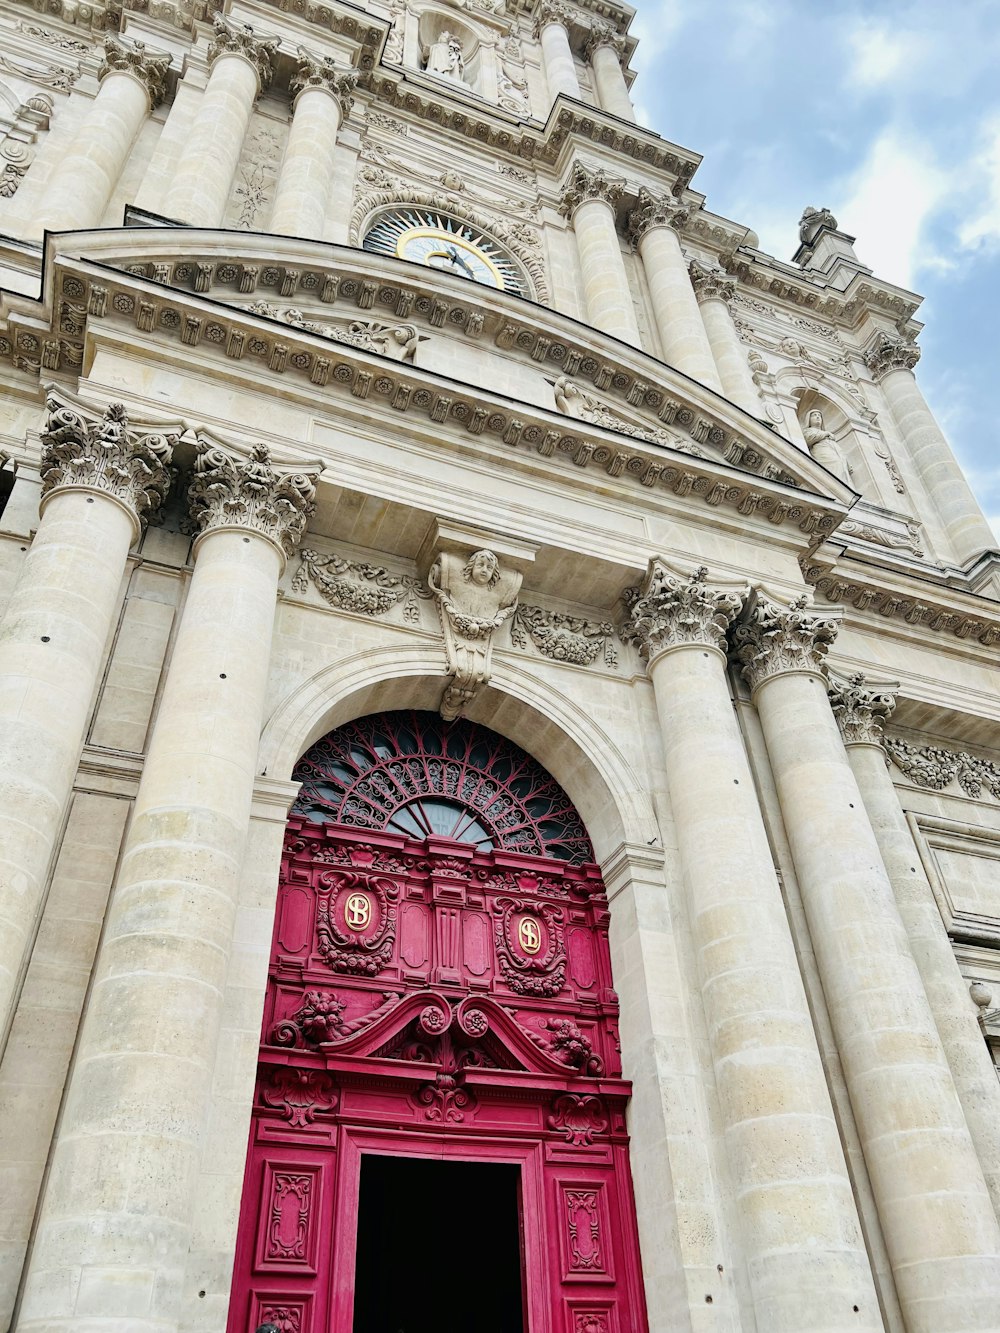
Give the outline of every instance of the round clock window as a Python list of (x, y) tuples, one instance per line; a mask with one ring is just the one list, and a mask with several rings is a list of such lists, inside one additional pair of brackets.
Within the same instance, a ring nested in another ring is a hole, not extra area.
[(363, 249), (400, 258), (521, 296), (529, 296), (528, 285), (518, 265), (493, 238), (468, 223), (435, 210), (412, 207), (398, 207), (379, 214), (364, 238)]

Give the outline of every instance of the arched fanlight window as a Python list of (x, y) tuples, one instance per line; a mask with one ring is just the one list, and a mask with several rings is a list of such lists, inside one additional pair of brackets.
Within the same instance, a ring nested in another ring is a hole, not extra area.
[(481, 851), (502, 850), (551, 857), (577, 865), (594, 861), (591, 844), (576, 809), (560, 786), (531, 756), (507, 740), (464, 719), (446, 723), (437, 713), (409, 711), (379, 714), (354, 721), (328, 734), (308, 750), (296, 767), (292, 778), (303, 784), (293, 810), (313, 822), (332, 822), (357, 828), (392, 831), (419, 840), (435, 835), (474, 845)]

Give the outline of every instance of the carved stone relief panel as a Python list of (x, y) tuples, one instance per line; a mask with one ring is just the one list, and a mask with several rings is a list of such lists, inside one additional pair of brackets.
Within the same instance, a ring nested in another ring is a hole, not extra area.
[(237, 170), (232, 198), (227, 208), (224, 225), (230, 228), (246, 230), (265, 230), (287, 135), (287, 126), (277, 115), (271, 116), (258, 109), (252, 117)]

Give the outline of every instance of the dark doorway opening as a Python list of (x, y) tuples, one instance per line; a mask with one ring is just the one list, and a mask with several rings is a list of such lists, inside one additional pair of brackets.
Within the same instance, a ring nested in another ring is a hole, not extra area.
[(363, 1155), (361, 1169), (353, 1333), (524, 1333), (518, 1166), (511, 1165)]

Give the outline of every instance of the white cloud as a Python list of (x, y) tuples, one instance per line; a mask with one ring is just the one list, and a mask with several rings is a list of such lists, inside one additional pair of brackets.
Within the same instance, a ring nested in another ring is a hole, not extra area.
[(863, 19), (847, 36), (851, 64), (848, 77), (855, 84), (866, 89), (882, 88), (900, 82), (909, 83), (930, 52), (930, 44), (927, 35), (902, 29), (898, 23), (893, 24)]
[(982, 124), (976, 149), (972, 153), (968, 166), (969, 180), (977, 184), (980, 196), (971, 206), (969, 219), (959, 229), (959, 241), (965, 248), (974, 248), (980, 245), (1000, 244), (1000, 109), (990, 114)]
[(926, 142), (910, 144), (895, 127), (889, 126), (874, 140), (867, 158), (849, 182), (834, 210), (843, 229), (856, 236), (858, 256), (881, 278), (905, 286), (912, 286), (917, 270), (927, 262), (936, 262), (939, 256), (921, 251), (926, 222), (951, 196), (950, 176), (931, 158)]

